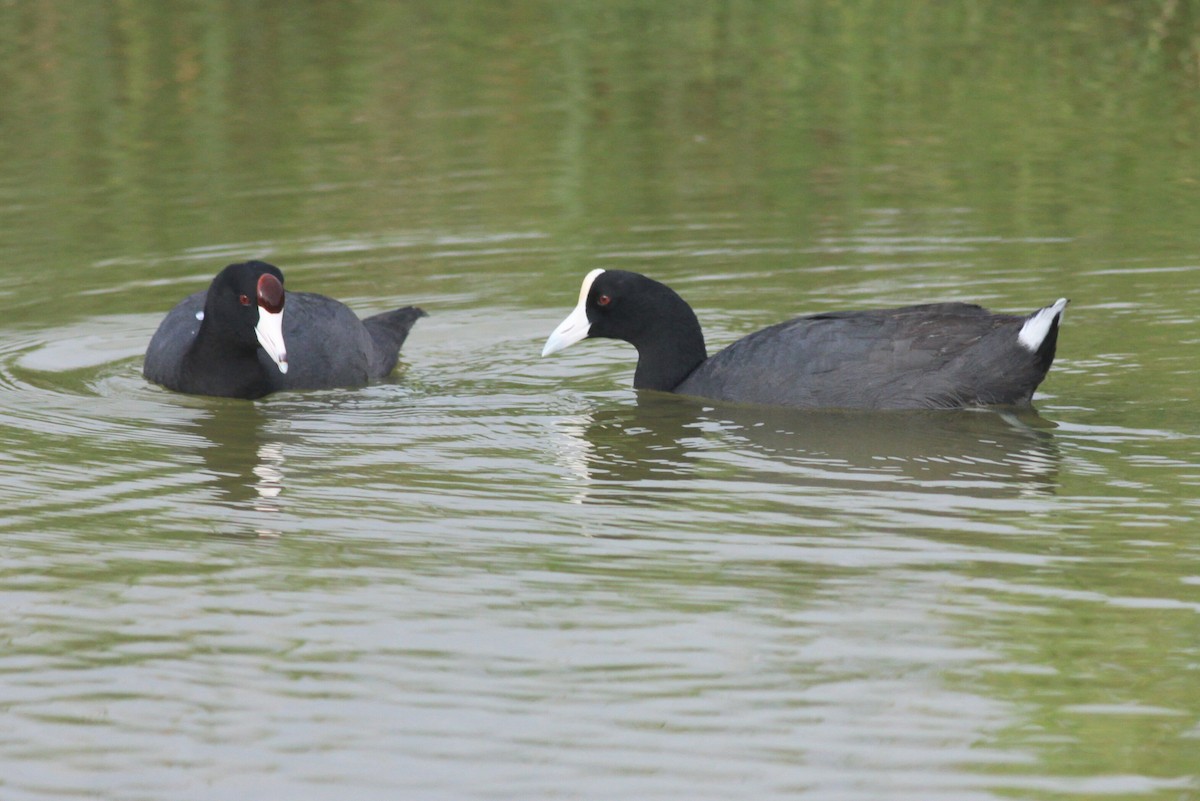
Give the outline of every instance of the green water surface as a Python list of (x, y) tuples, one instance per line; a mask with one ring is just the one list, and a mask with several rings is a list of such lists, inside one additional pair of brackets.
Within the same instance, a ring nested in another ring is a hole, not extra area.
[[(0, 3), (0, 798), (8, 799), (809, 798), (813, 799), (1200, 798), (1200, 14), (1195, 2), (453, 2), (34, 2)], [(630, 390), (635, 353), (620, 342), (585, 342), (545, 360), (539, 350), (594, 267), (638, 269), (672, 285), (695, 306), (712, 349), (796, 313), (956, 299), (1022, 313), (1070, 296), (1057, 360), (1029, 415), (986, 413), (851, 415), (716, 406)], [(331, 294), (363, 315), (414, 302), (426, 308), (391, 379), (363, 389), (283, 394), (255, 402), (177, 396), (141, 380), (141, 353), (164, 312), (230, 262), (251, 257), (278, 263), (293, 289)]]

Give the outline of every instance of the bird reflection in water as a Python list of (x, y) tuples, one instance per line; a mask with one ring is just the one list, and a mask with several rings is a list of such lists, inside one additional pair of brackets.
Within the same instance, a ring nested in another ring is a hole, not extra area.
[(556, 450), (560, 464), (585, 485), (575, 502), (660, 500), (664, 494), (687, 489), (691, 479), (703, 478), (724, 481), (761, 481), (818, 488), (939, 493), (994, 498), (1055, 494), (1061, 458), (1051, 423), (1031, 409), (994, 409), (919, 411), (817, 411), (761, 406), (726, 404), (653, 392), (639, 392), (636, 405), (599, 410), (566, 417), (557, 425)]
[(269, 516), (281, 514), (284, 482), (285, 443), (271, 431), (270, 421), (256, 404), (219, 402), (208, 408), (194, 421), (195, 429), (206, 442), (198, 451), (206, 470), (213, 478), (224, 505), (236, 510), (253, 513), (253, 520), (238, 520), (233, 534), (266, 537), (279, 536), (279, 531), (268, 524)]

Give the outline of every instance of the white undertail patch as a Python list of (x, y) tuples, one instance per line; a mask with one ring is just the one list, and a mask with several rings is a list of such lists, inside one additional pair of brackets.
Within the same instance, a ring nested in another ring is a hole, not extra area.
[(1062, 313), (1069, 301), (1065, 298), (1060, 298), (1053, 304), (1043, 308), (1032, 314), (1022, 327), (1017, 337), (1019, 344), (1031, 352), (1037, 352), (1044, 341), (1054, 323), (1061, 318)]

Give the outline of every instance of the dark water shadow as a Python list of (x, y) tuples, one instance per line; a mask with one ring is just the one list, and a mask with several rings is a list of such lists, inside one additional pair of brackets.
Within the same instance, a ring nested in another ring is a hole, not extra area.
[(598, 411), (576, 429), (587, 444), (579, 449), (588, 478), (601, 484), (665, 481), (702, 474), (724, 480), (755, 480), (860, 489), (880, 488), (999, 497), (1030, 493), (1053, 494), (1058, 490), (1061, 455), (1053, 433), (1054, 425), (1032, 410), (890, 411), (885, 412), (815, 411), (716, 403), (643, 391), (636, 406)]

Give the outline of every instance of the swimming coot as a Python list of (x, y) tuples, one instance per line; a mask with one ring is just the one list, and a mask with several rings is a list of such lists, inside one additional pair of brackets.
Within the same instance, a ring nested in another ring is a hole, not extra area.
[(360, 386), (390, 373), (397, 363), (399, 351), (411, 328), (426, 313), (417, 307), (406, 307), (360, 320), (345, 304), (318, 294), (284, 291), (282, 273), (277, 267), (258, 260), (226, 266), (214, 279), (209, 288), (186, 297), (167, 314), (149, 343), (142, 373), (149, 380), (173, 390), (192, 394), (248, 398), (257, 398), (276, 391)]
[(987, 405), (1027, 405), (1054, 360), (1059, 325), (1067, 300), (1062, 299), (1027, 316), (997, 314), (967, 303), (940, 303), (879, 310), (824, 313), (795, 318), (748, 335), (709, 358), (700, 326), (691, 307), (669, 287), (636, 272), (596, 269), (585, 277), (577, 306), (546, 341), (543, 357), (588, 337), (616, 338), (633, 344), (639, 352), (633, 387), (726, 401), (812, 408), (952, 408)]

